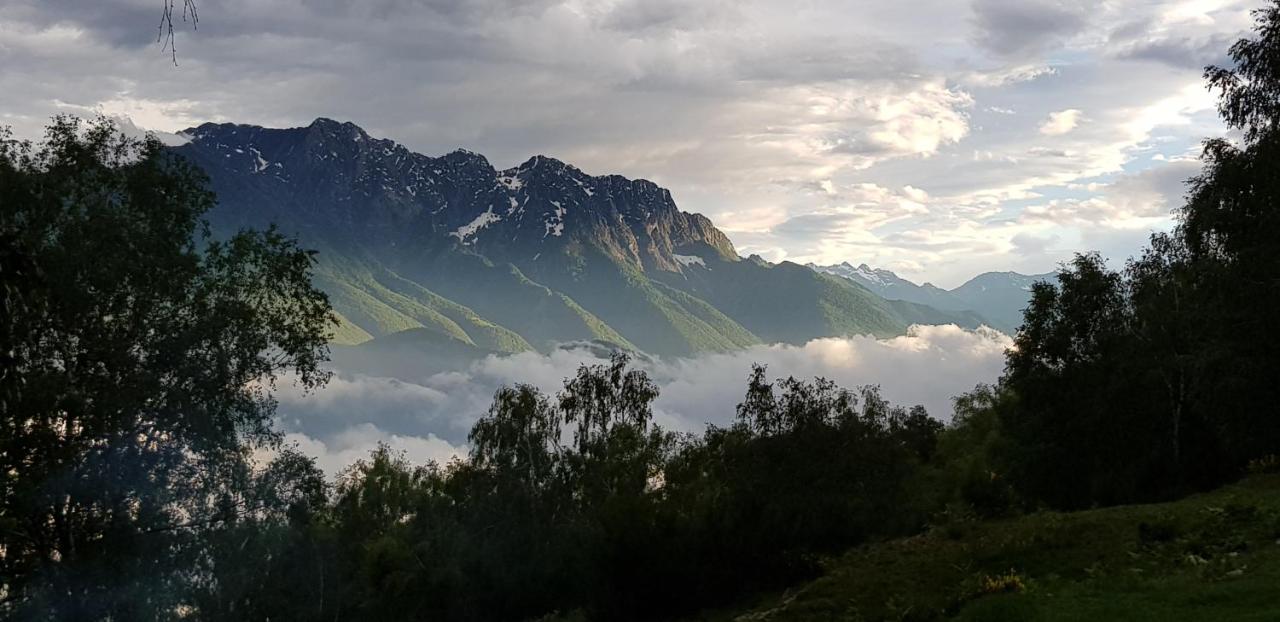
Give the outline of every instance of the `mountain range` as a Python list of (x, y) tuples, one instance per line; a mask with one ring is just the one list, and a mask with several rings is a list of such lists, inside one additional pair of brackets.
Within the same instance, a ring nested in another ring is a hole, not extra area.
[(1056, 279), (1056, 273), (1026, 275), (1014, 272), (989, 272), (981, 274), (951, 290), (943, 289), (926, 282), (922, 286), (901, 277), (888, 270), (873, 268), (864, 263), (856, 267), (846, 262), (839, 264), (822, 266), (810, 263), (808, 267), (822, 273), (838, 276), (857, 283), (887, 299), (908, 301), (926, 305), (943, 310), (959, 311), (964, 310), (976, 312), (992, 327), (1010, 334), (1021, 324), (1023, 310), (1029, 300), (1031, 285), (1038, 281)]
[(436, 158), (416, 153), (393, 141), (372, 137), (356, 125), (322, 118), (305, 127), (278, 129), (232, 124), (204, 124), (181, 133), (187, 142), (172, 149), (206, 171), (219, 202), (208, 218), (216, 233), (274, 225), (318, 251), (315, 281), (328, 295), (342, 323), (334, 336), (338, 356), (355, 355), (340, 346), (359, 344), (360, 357), (373, 352), (428, 352), (445, 357), (552, 349), (563, 343), (586, 341), (667, 356), (731, 350), (759, 343), (802, 343), (814, 338), (858, 334), (893, 337), (915, 323), (993, 324), (970, 307), (888, 296), (861, 281), (792, 263), (740, 257), (729, 238), (704, 216), (679, 210), (668, 191), (649, 181), (612, 175), (594, 176), (553, 158), (538, 155), (513, 168), (498, 170), (481, 155), (461, 149)]

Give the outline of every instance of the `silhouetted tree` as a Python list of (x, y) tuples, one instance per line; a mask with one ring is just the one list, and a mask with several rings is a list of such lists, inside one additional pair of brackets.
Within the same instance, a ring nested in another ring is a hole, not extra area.
[(1065, 508), (1164, 497), (1218, 484), (1241, 473), (1250, 460), (1280, 452), (1280, 421), (1274, 410), (1280, 395), (1280, 332), (1274, 318), (1280, 299), (1280, 123), (1280, 2), (1255, 11), (1257, 37), (1243, 39), (1231, 47), (1232, 68), (1207, 68), (1208, 86), (1219, 93), (1219, 111), (1226, 124), (1241, 131), (1240, 143), (1221, 138), (1205, 141), (1202, 172), (1190, 182), (1188, 196), (1173, 234), (1156, 234), (1142, 255), (1129, 261), (1123, 274), (1107, 270), (1097, 255), (1080, 256), (1059, 275), (1060, 285), (1038, 283), (1007, 363), (1004, 388), (1016, 396), (1002, 412), (1002, 428), (1013, 442), (1011, 472), (1029, 498)]
[(87, 124), (62, 116), (52, 122), (42, 143), (0, 141), (0, 234), (14, 263), (5, 266), (5, 396), (0, 408), (0, 538), (0, 591), (8, 617), (53, 619), (148, 618), (173, 610), (197, 576), (202, 544), (193, 534), (260, 510), (261, 501), (235, 488), (246, 477), (251, 450), (273, 446), (271, 385), (283, 373), (295, 374), (302, 386), (315, 387), (328, 377), (320, 368), (331, 320), (327, 299), (308, 281), (313, 257), (276, 232), (245, 232), (223, 241), (207, 241), (200, 216), (214, 204), (202, 174), (171, 155), (155, 140), (140, 142), (124, 137), (105, 119)]
[(1263, 454), (1280, 452), (1280, 420), (1274, 415), (1280, 387), (1274, 380), (1280, 372), (1280, 331), (1275, 322), (1275, 310), (1280, 307), (1280, 186), (1280, 12), (1280, 3), (1272, 2), (1254, 12), (1256, 37), (1239, 40), (1230, 48), (1231, 68), (1210, 67), (1204, 72), (1211, 89), (1218, 92), (1220, 117), (1231, 127), (1240, 131), (1244, 140), (1237, 144), (1222, 138), (1206, 141), (1203, 158), (1204, 170), (1192, 182), (1188, 200), (1181, 212), (1179, 234), (1193, 268), (1200, 274), (1197, 303), (1207, 310), (1201, 314), (1206, 334), (1203, 347), (1208, 368), (1206, 392), (1223, 416), (1216, 424), (1222, 432), (1228, 459), (1234, 466)]

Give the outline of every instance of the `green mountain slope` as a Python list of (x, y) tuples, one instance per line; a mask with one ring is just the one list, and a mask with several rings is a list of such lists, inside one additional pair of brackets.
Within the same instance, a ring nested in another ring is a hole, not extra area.
[(655, 270), (645, 271), (635, 264), (590, 244), (570, 246), (562, 255), (546, 258), (529, 268), (538, 272), (536, 277), (570, 296), (616, 329), (631, 342), (643, 345), (643, 350), (664, 355), (683, 355), (713, 351), (729, 351), (760, 342), (755, 335), (714, 306), (692, 294), (666, 286), (650, 277), (662, 272)]
[(208, 218), (220, 234), (273, 224), (320, 253), (315, 282), (328, 293), (342, 321), (334, 341), (346, 344), (421, 328), (483, 352), (547, 351), (559, 342), (594, 341), (668, 356), (732, 350), (763, 342), (801, 343), (819, 337), (869, 334), (884, 337), (902, 334), (911, 323), (980, 324), (970, 314), (940, 311), (920, 304), (886, 300), (847, 280), (825, 277), (795, 264), (740, 260), (729, 238), (704, 217), (679, 210), (668, 190), (649, 181), (612, 175), (594, 176), (553, 158), (538, 155), (512, 169), (496, 170), (483, 156), (461, 149), (437, 158), (414, 153), (393, 141), (371, 137), (356, 125), (319, 118), (307, 127), (280, 129), (228, 124), (205, 124), (184, 132), (189, 142), (174, 150), (206, 171), (219, 202)]
[(976, 315), (964, 312), (947, 312), (908, 302), (885, 300), (849, 280), (818, 273), (804, 266), (788, 262), (773, 264), (758, 260), (729, 262), (705, 255), (700, 266), (692, 266), (681, 275), (663, 275), (662, 281), (670, 286), (701, 297), (765, 341), (799, 343), (822, 337), (868, 334), (879, 337), (901, 335), (911, 323), (953, 323), (974, 328), (982, 322)]
[(639, 349), (607, 323), (566, 294), (530, 279), (520, 269), (510, 265), (495, 264), (486, 258), (468, 253), (444, 252), (432, 255), (402, 257), (397, 264), (401, 276), (419, 283), (430, 283), (433, 290), (463, 305), (495, 323), (515, 331), (541, 351), (557, 343), (585, 340), (601, 341), (629, 349)]
[(471, 309), (436, 294), (416, 283), (402, 277), (369, 259), (362, 260), (332, 251), (320, 253), (315, 273), (315, 282), (329, 294), (333, 305), (344, 321), (365, 334), (379, 336), (420, 328), (433, 331), (477, 348), (507, 353), (531, 350), (532, 346), (516, 332), (485, 319)]
[(331, 346), (331, 356), (334, 363), (343, 369), (358, 369), (363, 373), (375, 376), (402, 378), (424, 378), (437, 373), (464, 369), (471, 363), (491, 354), (503, 353), (483, 348), (428, 328), (414, 328), (382, 336), (352, 346), (344, 345)]
[(361, 343), (370, 340), (373, 336), (340, 313), (335, 310), (335, 314), (338, 324), (330, 340), (332, 343), (340, 345), (352, 345)]

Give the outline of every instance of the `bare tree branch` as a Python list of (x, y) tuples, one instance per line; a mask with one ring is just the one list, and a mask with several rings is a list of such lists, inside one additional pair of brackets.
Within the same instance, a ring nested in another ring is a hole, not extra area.
[[(174, 26), (174, 19), (177, 0), (162, 0), (162, 15), (158, 29), (157, 43), (162, 43), (162, 51), (169, 50), (175, 66), (177, 66), (175, 33)], [(196, 0), (181, 0), (183, 9), (181, 16), (181, 22), (191, 22), (193, 30), (198, 29), (198, 16)]]

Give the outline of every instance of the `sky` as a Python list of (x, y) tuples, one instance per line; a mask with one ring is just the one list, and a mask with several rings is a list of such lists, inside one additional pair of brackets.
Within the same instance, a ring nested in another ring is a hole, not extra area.
[(1223, 64), (1229, 44), (1247, 32), (1257, 0), (919, 0), (915, 1), (707, 0), (198, 0), (199, 29), (177, 27), (177, 65), (156, 40), (162, 0), (5, 0), (0, 3), (0, 121), (21, 137), (37, 137), (51, 114), (116, 114), (155, 131), (176, 131), (211, 120), (293, 128), (323, 116), (354, 123), (430, 156), (462, 147), (484, 154), (500, 169), (544, 153), (591, 173), (647, 178), (669, 188), (682, 209), (708, 215), (743, 253), (801, 262), (868, 264), (950, 288), (985, 270), (1048, 271), (1076, 251), (1095, 250), (1118, 262), (1139, 250), (1152, 230), (1169, 228), (1203, 138), (1225, 134), (1200, 74), (1206, 64)]

